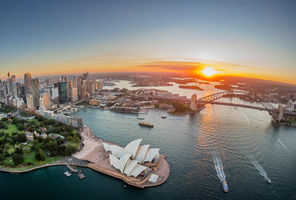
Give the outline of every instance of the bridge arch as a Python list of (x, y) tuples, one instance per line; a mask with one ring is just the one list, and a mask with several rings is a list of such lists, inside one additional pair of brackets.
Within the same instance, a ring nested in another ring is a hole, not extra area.
[[(276, 110), (274, 106), (267, 102), (263, 102), (262, 98), (259, 97), (255, 94), (248, 92), (240, 90), (230, 90), (232, 91), (227, 91), (215, 93), (198, 99), (194, 102), (196, 102), (196, 107), (198, 111), (202, 110), (205, 106), (207, 104), (215, 104), (231, 106), (243, 107), (248, 108), (268, 111), (271, 116)], [(250, 98), (249, 99), (260, 103), (262, 107), (242, 104), (238, 104), (226, 102), (217, 102), (215, 101), (226, 97), (242, 97), (246, 98)]]

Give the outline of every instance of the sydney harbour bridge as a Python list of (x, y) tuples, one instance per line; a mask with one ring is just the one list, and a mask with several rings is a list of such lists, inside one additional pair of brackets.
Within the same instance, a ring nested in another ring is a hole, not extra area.
[[(228, 91), (216, 93), (197, 99), (197, 95), (192, 95), (190, 103), (190, 109), (196, 111), (200, 111), (205, 108), (205, 105), (210, 104), (223, 105), (228, 106), (241, 107), (266, 111), (271, 115), (272, 115), (277, 112), (278, 109), (276, 108), (271, 104), (267, 102), (264, 102), (261, 98), (254, 94), (247, 92), (239, 90), (230, 90), (232, 91)], [(228, 97), (229, 98), (234, 98), (239, 99), (236, 101), (229, 101)], [(253, 102), (251, 103), (245, 103), (247, 102)], [(239, 100), (244, 100), (242, 101)]]

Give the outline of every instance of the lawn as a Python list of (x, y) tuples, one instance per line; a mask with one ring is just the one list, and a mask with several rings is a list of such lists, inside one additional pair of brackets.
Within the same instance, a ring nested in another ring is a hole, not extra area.
[[(41, 165), (50, 164), (60, 160), (62, 158), (60, 157), (46, 157), (45, 161), (39, 161), (35, 160), (35, 154), (33, 151), (32, 153), (24, 154), (24, 163), (16, 167), (2, 167), (3, 169), (12, 171), (16, 171), (27, 170), (32, 168), (37, 167)], [(2, 162), (8, 165), (13, 166), (13, 161), (11, 157), (8, 157)], [(26, 163), (34, 163), (27, 166)]]
[(7, 151), (8, 154), (11, 155), (15, 152), (15, 150), (14, 146), (10, 146), (10, 147)]
[(29, 163), (34, 163), (35, 161), (35, 152), (30, 152), (28, 153), (24, 153), (24, 164)]
[(22, 131), (18, 130), (17, 126), (14, 124), (8, 124), (8, 128), (6, 129), (0, 129), (0, 131), (2, 131), (7, 134), (9, 134), (9, 136), (12, 136), (12, 133), (15, 132), (20, 132), (24, 133), (24, 131)]

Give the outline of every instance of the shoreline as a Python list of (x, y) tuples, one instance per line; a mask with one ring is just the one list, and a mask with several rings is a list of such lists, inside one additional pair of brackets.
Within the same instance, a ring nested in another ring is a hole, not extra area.
[[(76, 153), (69, 157), (63, 157), (59, 160), (52, 163), (46, 164), (41, 165), (26, 169), (23, 170), (2, 168), (0, 165), (0, 172), (10, 173), (14, 174), (18, 174), (25, 173), (44, 168), (56, 166), (65, 166), (69, 164), (76, 167), (82, 167), (91, 169), (98, 172), (121, 180), (125, 182), (126, 184), (140, 188), (153, 187), (158, 186), (166, 182), (169, 176), (170, 172), (170, 167), (165, 155), (160, 154), (160, 159), (155, 165), (151, 167), (151, 171), (148, 176), (142, 179), (133, 177), (129, 177), (121, 173), (114, 168), (109, 164), (109, 160), (108, 153), (103, 150), (103, 140), (99, 138), (94, 135), (89, 127), (85, 126), (81, 132), (83, 147)], [(159, 181), (152, 183), (148, 181), (152, 173), (159, 176)], [(115, 143), (104, 141), (111, 144), (115, 144)]]

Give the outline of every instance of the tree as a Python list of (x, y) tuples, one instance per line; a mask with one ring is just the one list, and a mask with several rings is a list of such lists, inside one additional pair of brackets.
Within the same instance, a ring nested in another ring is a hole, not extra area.
[(64, 143), (64, 139), (62, 138), (57, 138), (56, 140), (58, 144), (58, 145), (62, 145)]
[(18, 146), (15, 150), (15, 154), (16, 153), (23, 155), (23, 149), (21, 145), (19, 148)]
[(24, 124), (20, 123), (16, 123), (18, 124), (16, 125), (19, 131), (20, 130), (24, 130), (25, 128)]
[(0, 160), (1, 162), (5, 160), (5, 156), (1, 153), (0, 156)]
[(58, 150), (59, 146), (55, 140), (51, 140), (47, 143), (45, 143), (45, 148), (51, 152), (56, 151)]
[(45, 160), (45, 156), (44, 152), (40, 149), (39, 148), (38, 152), (35, 153), (35, 156), (36, 160), (40, 161), (44, 161)]
[(2, 131), (0, 133), (0, 137), (4, 136), (5, 133)]
[(16, 153), (12, 156), (13, 162), (14, 160), (14, 165), (18, 165), (22, 163), (23, 163), (24, 159), (22, 155), (17, 153)]
[(18, 133), (16, 137), (16, 141), (20, 143), (28, 141), (27, 140), (26, 135), (23, 133)]

